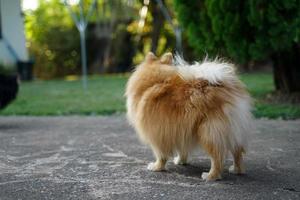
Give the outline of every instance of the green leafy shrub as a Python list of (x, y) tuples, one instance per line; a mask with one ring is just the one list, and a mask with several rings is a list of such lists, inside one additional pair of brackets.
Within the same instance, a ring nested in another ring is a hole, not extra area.
[(256, 61), (270, 59), (274, 62), (274, 76), (276, 89), (286, 93), (300, 91), (300, 82), (298, 81), (300, 77), (300, 65), (299, 61), (300, 49), (300, 45), (299, 41), (300, 35), (300, 0), (275, 0), (271, 1), (253, 0), (174, 0), (175, 8), (178, 18), (185, 30), (190, 44), (198, 55), (203, 56), (207, 53), (211, 56), (218, 55), (229, 57), (239, 63), (243, 64), (252, 61)]
[(30, 13), (26, 13), (26, 20), (25, 24), (26, 30), (26, 35), (28, 40), (29, 50), (35, 61), (34, 74), (40, 78), (45, 78), (58, 77), (67, 74), (72, 74), (80, 72), (80, 68), (79, 64), (80, 60), (80, 53), (79, 35), (74, 23), (73, 23), (67, 10), (60, 0), (52, 0), (50, 1), (40, 1), (40, 4), (38, 8)]

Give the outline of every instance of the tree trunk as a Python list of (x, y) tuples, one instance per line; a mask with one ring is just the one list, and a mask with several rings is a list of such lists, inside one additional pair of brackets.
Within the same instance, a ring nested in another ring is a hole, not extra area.
[(151, 42), (152, 42), (151, 47), (151, 51), (156, 54), (156, 52), (158, 45), (160, 33), (163, 26), (164, 20), (164, 18), (158, 4), (157, 5), (156, 1), (151, 2), (153, 3), (151, 8), (151, 12), (153, 17), (152, 25)]
[(300, 48), (299, 44), (295, 44), (289, 51), (286, 51), (278, 52), (272, 56), (273, 60), (274, 79), (276, 90), (284, 94), (290, 94), (296, 92), (300, 92)]

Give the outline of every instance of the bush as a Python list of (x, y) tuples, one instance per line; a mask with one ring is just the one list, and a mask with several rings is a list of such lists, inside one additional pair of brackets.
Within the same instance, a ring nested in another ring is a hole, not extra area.
[[(61, 0), (54, 0), (44, 1), (40, 0), (40, 4), (37, 9), (26, 14), (26, 33), (28, 41), (30, 53), (34, 58), (35, 63), (34, 70), (34, 74), (39, 78), (47, 79), (57, 77), (61, 77), (70, 74), (81, 74), (81, 61), (79, 33), (65, 5), (63, 5)], [(131, 33), (127, 31), (127, 26), (132, 19), (129, 11), (126, 6), (126, 1), (107, 1), (109, 2), (98, 1), (99, 5), (98, 15), (92, 15), (86, 31), (88, 61), (89, 73), (117, 72), (129, 71), (134, 52), (133, 48), (134, 46)], [(97, 31), (106, 32), (101, 27), (101, 23), (109, 26), (112, 21), (114, 25), (108, 37), (97, 36)], [(85, 5), (85, 10), (90, 6), (91, 1), (84, 1)], [(71, 7), (75, 12), (78, 11), (78, 6)], [(100, 23), (100, 30), (97, 29), (97, 23)], [(106, 12), (104, 13), (103, 8), (105, 2)]]
[(2, 109), (7, 106), (10, 102), (14, 100), (17, 94), (18, 90), (17, 76), (15, 75), (8, 75), (0, 74), (0, 109)]
[(63, 76), (67, 74), (75, 74), (80, 72), (80, 53), (79, 34), (67, 10), (60, 0), (53, 0), (49, 1), (40, 1), (39, 7), (34, 11), (27, 13), (25, 26), (27, 38), (29, 42), (29, 50), (35, 61), (34, 70), (35, 75), (40, 78), (49, 78)]

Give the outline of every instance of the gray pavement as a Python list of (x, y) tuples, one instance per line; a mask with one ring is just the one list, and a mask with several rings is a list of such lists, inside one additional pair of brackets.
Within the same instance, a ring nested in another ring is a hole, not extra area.
[[(201, 180), (201, 172), (209, 170), (209, 158), (200, 150), (193, 153), (188, 166), (175, 166), (172, 162), (168, 163), (166, 172), (151, 172), (146, 170), (146, 165), (153, 160), (151, 150), (140, 143), (132, 128), (128, 127), (125, 117), (121, 116), (99, 117), (0, 117), (0, 200), (14, 199), (123, 199), (243, 199), (300, 199), (300, 120), (293, 121), (271, 120), (256, 120), (256, 128), (251, 135), (251, 141), (249, 151), (246, 157), (247, 174), (242, 176), (231, 175), (224, 171), (223, 180), (211, 183), (206, 183)], [(228, 160), (226, 167), (231, 164)]]

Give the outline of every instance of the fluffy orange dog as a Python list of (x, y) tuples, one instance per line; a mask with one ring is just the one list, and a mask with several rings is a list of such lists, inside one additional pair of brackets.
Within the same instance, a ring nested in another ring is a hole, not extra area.
[(186, 164), (189, 152), (199, 145), (208, 153), (211, 158), (211, 168), (208, 173), (204, 172), (201, 177), (206, 181), (220, 179), (223, 168), (223, 164), (228, 151), (232, 153), (234, 160), (233, 166), (230, 167), (229, 171), (235, 173), (244, 173), (244, 167), (242, 161), (242, 155), (245, 151), (247, 141), (245, 135), (250, 127), (252, 117), (250, 112), (251, 104), (251, 100), (244, 86), (237, 77), (233, 66), (227, 63), (216, 61), (205, 61), (201, 63), (188, 64), (179, 57), (176, 57), (174, 63), (172, 53), (165, 53), (161, 58), (157, 58), (153, 53), (148, 53), (144, 62), (139, 65), (128, 81), (126, 90), (127, 104), (127, 115), (129, 120), (142, 140), (146, 143), (150, 145), (156, 157), (156, 162), (148, 164), (148, 169), (154, 171), (159, 171), (164, 170), (167, 159), (177, 153), (178, 155), (174, 160), (175, 164)]

